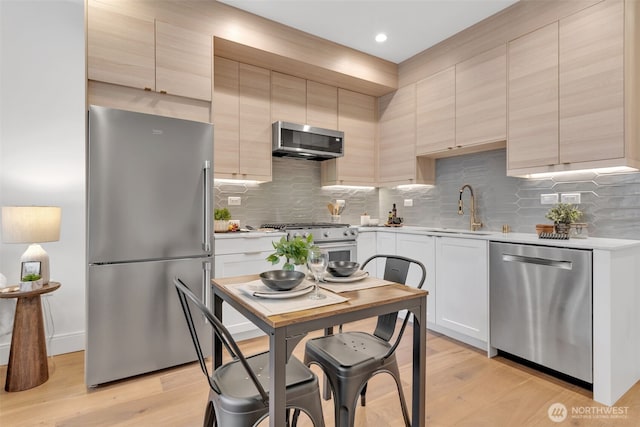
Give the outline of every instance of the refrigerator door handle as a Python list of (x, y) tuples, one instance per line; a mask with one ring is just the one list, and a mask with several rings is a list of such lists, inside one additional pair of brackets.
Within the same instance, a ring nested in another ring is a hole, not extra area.
[(211, 178), (210, 174), (211, 168), (211, 162), (207, 160), (204, 162), (203, 169), (203, 177), (204, 181), (203, 190), (203, 210), (204, 208), (203, 217), (204, 224), (203, 231), (203, 241), (202, 246), (203, 250), (208, 252), (211, 251), (211, 231), (210, 227), (211, 223)]

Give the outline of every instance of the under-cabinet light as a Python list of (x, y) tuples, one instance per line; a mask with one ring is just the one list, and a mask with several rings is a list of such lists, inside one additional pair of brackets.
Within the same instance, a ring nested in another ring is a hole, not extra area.
[(631, 167), (623, 166), (616, 167), (610, 167), (604, 168), (588, 169), (568, 171), (545, 172), (528, 174), (521, 176), (524, 178), (549, 178), (561, 176), (567, 176), (573, 174), (577, 174), (587, 172), (591, 172), (601, 174), (608, 174), (630, 172), (637, 172), (639, 170)]

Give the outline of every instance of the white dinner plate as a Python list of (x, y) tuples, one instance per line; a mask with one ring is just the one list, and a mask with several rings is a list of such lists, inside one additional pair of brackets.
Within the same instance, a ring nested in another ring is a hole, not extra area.
[(338, 277), (334, 276), (329, 273), (324, 276), (324, 281), (328, 282), (341, 283), (349, 283), (358, 281), (363, 279), (369, 276), (369, 272), (362, 270), (358, 270), (350, 276), (344, 277)]
[(289, 291), (254, 291), (253, 296), (261, 298), (272, 299), (281, 299), (294, 298), (299, 296), (304, 295), (310, 292), (314, 289), (314, 285), (313, 284), (307, 285), (299, 289), (295, 288)]

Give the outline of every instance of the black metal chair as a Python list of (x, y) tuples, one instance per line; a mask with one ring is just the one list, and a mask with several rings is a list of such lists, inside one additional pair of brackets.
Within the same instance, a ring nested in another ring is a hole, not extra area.
[[(361, 405), (365, 406), (367, 384), (370, 378), (381, 372), (389, 373), (395, 380), (399, 395), (405, 425), (410, 426), (409, 417), (401, 384), (399, 370), (395, 352), (406, 328), (410, 316), (407, 314), (393, 343), (391, 341), (395, 332), (398, 312), (378, 316), (376, 328), (373, 334), (362, 332), (342, 332), (342, 326), (339, 333), (320, 337), (308, 340), (305, 349), (304, 363), (308, 366), (315, 364), (321, 367), (327, 377), (334, 397), (335, 427), (349, 427), (354, 425), (355, 410), (359, 394), (361, 398)], [(421, 262), (400, 256), (392, 255), (374, 255), (364, 262), (361, 269), (365, 268), (368, 263), (380, 259), (385, 259), (384, 280), (405, 284), (410, 266), (415, 264), (421, 271), (421, 277), (416, 286), (421, 289), (426, 279), (426, 269)]]
[[(247, 357), (243, 355), (229, 332), (224, 326), (202, 302), (178, 277), (173, 281), (176, 288), (202, 371), (206, 375), (210, 388), (209, 399), (205, 413), (204, 426), (239, 427), (254, 426), (268, 416), (269, 406), (269, 353), (265, 352)], [(325, 427), (317, 377), (312, 371), (295, 357), (291, 356), (286, 366), (286, 388), (287, 414), (292, 407), (297, 411), (302, 410), (310, 417), (315, 427)], [(220, 366), (210, 375), (200, 343), (191, 312), (190, 305), (195, 306), (206, 318), (213, 329), (213, 333), (218, 336), (233, 360)]]

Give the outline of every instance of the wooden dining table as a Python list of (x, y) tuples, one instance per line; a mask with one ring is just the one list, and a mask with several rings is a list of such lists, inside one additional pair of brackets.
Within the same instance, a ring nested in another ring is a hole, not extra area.
[[(285, 375), (286, 363), (294, 348), (309, 332), (319, 330), (328, 330), (337, 325), (373, 317), (406, 309), (414, 315), (413, 322), (412, 403), (412, 427), (425, 427), (426, 347), (426, 329), (427, 291), (396, 283), (383, 286), (339, 293), (348, 300), (338, 303), (271, 315), (267, 315), (250, 303), (238, 291), (239, 286), (260, 279), (257, 274), (224, 278), (212, 279), (213, 303), (214, 314), (222, 320), (222, 303), (226, 302), (269, 336), (269, 367), (271, 373), (269, 383), (269, 427), (281, 427), (286, 425), (286, 408)], [(222, 365), (222, 343), (214, 337), (213, 344), (213, 357), (214, 369)], [(308, 298), (306, 294), (298, 298)]]

